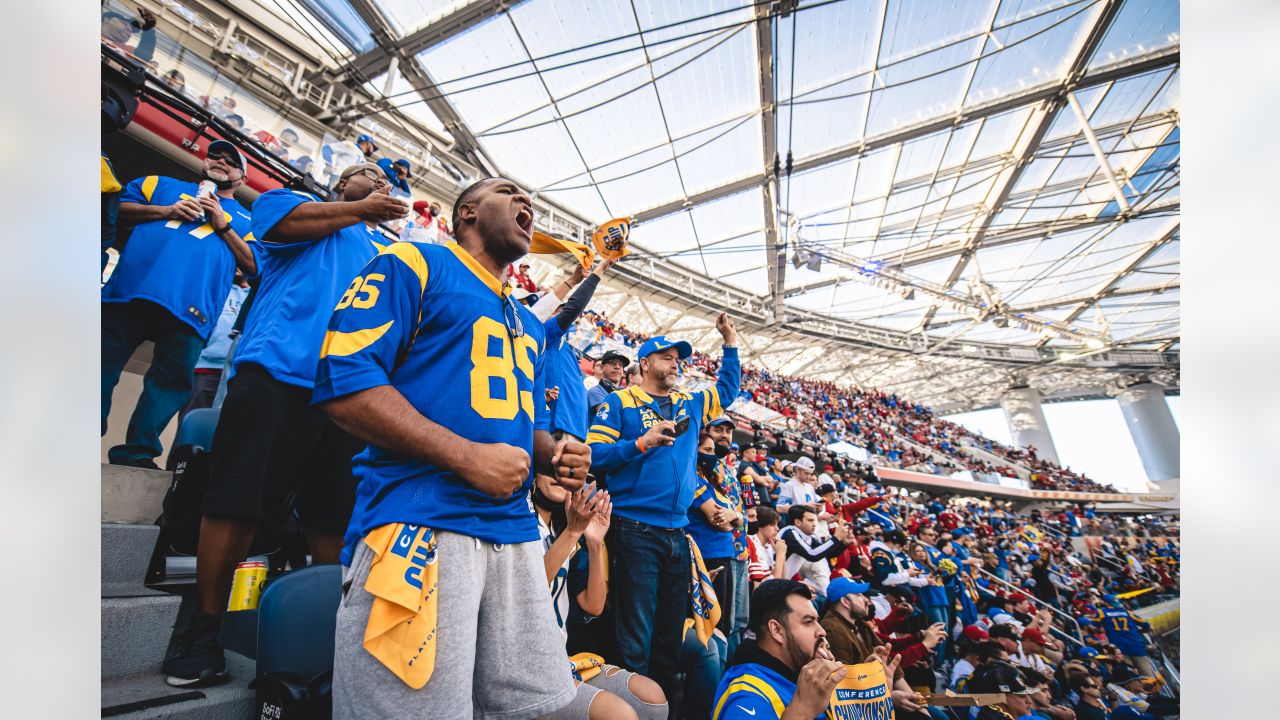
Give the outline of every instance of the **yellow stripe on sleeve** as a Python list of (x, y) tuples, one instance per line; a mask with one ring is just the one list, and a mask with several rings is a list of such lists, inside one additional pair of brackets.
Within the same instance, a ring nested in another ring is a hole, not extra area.
[(594, 432), (589, 432), (585, 441), (589, 444), (614, 444), (616, 440), (600, 433)]
[(332, 331), (326, 332), (320, 354), (320, 359), (329, 356), (349, 356), (366, 348), (381, 338), (395, 322), (392, 320), (379, 327), (350, 332)]
[(395, 242), (387, 245), (381, 250), (380, 254), (394, 256), (400, 260), (412, 270), (413, 270), (419, 281), (421, 291), (424, 292), (428, 281), (429, 271), (428, 265), (420, 250), (411, 243)]
[(731, 683), (717, 703), (712, 715), (712, 720), (718, 720), (725, 705), (736, 692), (747, 692), (759, 695), (771, 703), (779, 718), (786, 709), (776, 691), (766, 683), (752, 676), (744, 675)]
[(620, 431), (605, 425), (598, 424), (594, 424), (588, 429), (593, 432), (596, 432), (610, 436), (616, 439), (620, 436)]
[(145, 178), (141, 186), (141, 190), (144, 197), (148, 202), (151, 202), (153, 194), (158, 184), (159, 176), (152, 175)]
[(105, 157), (100, 156), (100, 165), (101, 193), (110, 193), (119, 192), (123, 189)]

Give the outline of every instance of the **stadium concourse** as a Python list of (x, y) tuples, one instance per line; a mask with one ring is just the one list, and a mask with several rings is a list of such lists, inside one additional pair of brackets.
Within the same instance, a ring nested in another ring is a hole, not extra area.
[[(1178, 390), (1179, 59), (1177, 6), (1155, 0), (997, 0), (941, 6), (904, 0), (403, 2), (391, 0), (105, 0), (102, 4), (102, 713), (119, 718), (937, 718), (1178, 718), (1181, 539), (1177, 431), (1163, 397)], [(1040, 403), (1116, 397), (1145, 468), (1148, 492), (1128, 492), (1071, 469), (1056, 450)], [(1014, 443), (998, 443), (944, 417), (989, 406), (1005, 409)]]

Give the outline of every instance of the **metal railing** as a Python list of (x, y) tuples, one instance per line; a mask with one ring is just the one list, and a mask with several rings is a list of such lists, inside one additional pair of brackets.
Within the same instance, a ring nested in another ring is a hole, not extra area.
[[(1066, 635), (1064, 630), (1063, 637), (1080, 646), (1084, 645), (1082, 632), (1078, 622), (1070, 615), (1030, 595), (1027, 595), (1028, 600), (1035, 605), (1046, 609), (1059, 616), (1064, 618), (1075, 627), (1075, 636)], [(1022, 589), (1000, 578), (994, 574), (982, 568), (978, 568), (979, 572), (998, 583), (1021, 593)]]

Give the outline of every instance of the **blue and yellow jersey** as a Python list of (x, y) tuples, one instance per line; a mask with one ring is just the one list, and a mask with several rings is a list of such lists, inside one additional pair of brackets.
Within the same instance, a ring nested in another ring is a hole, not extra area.
[[(398, 242), (388, 246), (353, 279), (337, 303), (322, 344), (313, 399), (317, 403), (375, 387), (391, 385), (423, 416), (471, 442), (506, 444), (522, 448), (532, 457), (534, 429), (547, 430), (543, 378), (544, 327), (527, 309), (512, 301), (506, 288), (460, 246)], [(536, 517), (529, 496), (533, 473), (513, 495), (497, 500), (474, 488), (450, 471), (370, 445), (353, 459), (353, 471), (359, 482), (344, 553), (369, 531), (384, 524), (400, 522), (472, 536), (491, 543), (511, 544), (539, 540)]]
[[(663, 415), (657, 401), (637, 385), (610, 393), (595, 411), (586, 439), (592, 447), (592, 466), (609, 474), (608, 482), (615, 514), (636, 521), (665, 528), (684, 528), (688, 521), (687, 515), (696, 487), (696, 450), (699, 433), (706, 423), (723, 413), (722, 398), (737, 399), (741, 371), (737, 348), (725, 346), (716, 386), (691, 393), (670, 392), (670, 416)], [(670, 446), (657, 447), (642, 453), (635, 443), (637, 439), (662, 420), (679, 420), (686, 417), (690, 420), (688, 429)]]
[(696, 472), (696, 485), (693, 500), (687, 512), (688, 524), (686, 530), (697, 544), (704, 558), (728, 558), (737, 556), (732, 531), (721, 531), (711, 526), (700, 506), (708, 500), (712, 500), (719, 507), (736, 511), (732, 499), (724, 493), (716, 489), (708, 479), (700, 472)]
[(726, 668), (717, 687), (711, 720), (759, 720), (763, 718), (780, 718), (786, 707), (791, 701), (796, 689), (794, 683), (771, 669), (757, 663), (746, 663)]
[[(216, 234), (210, 222), (160, 219), (139, 224), (135, 226), (109, 281), (102, 289), (102, 302), (128, 302), (136, 299), (156, 303), (193, 328), (201, 338), (207, 340), (216, 325), (235, 272), (235, 259), (226, 242)], [(154, 175), (132, 180), (120, 196), (120, 202), (159, 206), (170, 206), (184, 198), (195, 199), (199, 184)], [(250, 212), (233, 198), (219, 198), (224, 217), (239, 236), (252, 244)]]
[[(722, 459), (717, 466), (717, 471), (722, 479), (725, 490), (724, 494), (730, 502), (730, 508), (744, 518), (746, 517), (744, 502), (742, 496), (742, 483), (734, 475), (733, 469), (726, 459)], [(734, 528), (732, 532), (735, 558), (744, 562), (749, 560), (748, 542), (745, 524)]]
[(1104, 608), (1099, 610), (1090, 618), (1103, 627), (1110, 642), (1115, 645), (1126, 655), (1143, 656), (1147, 655), (1146, 644), (1141, 633), (1150, 627), (1145, 620), (1123, 608)]
[(351, 282), (382, 247), (383, 236), (361, 222), (322, 238), (294, 243), (278, 243), (271, 240), (270, 231), (299, 205), (320, 200), (307, 193), (279, 188), (262, 194), (254, 204), (253, 231), (259, 241), (256, 256), (261, 283), (255, 295), (233, 362), (236, 367), (248, 362), (260, 365), (277, 381), (310, 389), (315, 381), (316, 364), (334, 306), (348, 293)]

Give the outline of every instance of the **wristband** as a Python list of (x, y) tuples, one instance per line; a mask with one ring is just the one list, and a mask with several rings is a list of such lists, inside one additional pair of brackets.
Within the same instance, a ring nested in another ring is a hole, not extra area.
[(644, 444), (642, 438), (637, 438), (636, 445), (639, 450), (642, 454), (647, 452), (647, 449)]
[(233, 229), (231, 225), (227, 223), (223, 228), (214, 230), (214, 234), (220, 237), (225, 237), (225, 235)]

